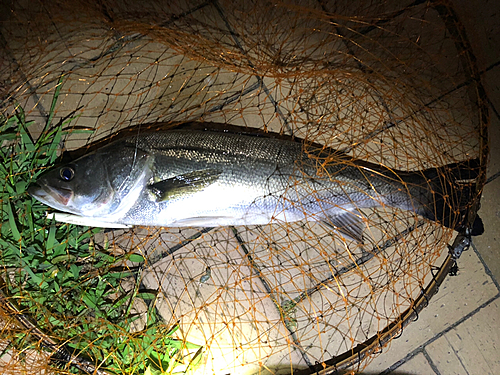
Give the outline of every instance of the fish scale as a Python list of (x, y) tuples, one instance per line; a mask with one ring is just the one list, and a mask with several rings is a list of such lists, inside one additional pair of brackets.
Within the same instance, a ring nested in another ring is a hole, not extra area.
[[(304, 154), (300, 143), (274, 139), (223, 133), (172, 131), (166, 137), (148, 136), (136, 140), (137, 147), (155, 155), (155, 170), (163, 179), (193, 171), (193, 164), (200, 169), (214, 168), (223, 170), (219, 182), (219, 188), (245, 187), (244, 195), (236, 207), (199, 207), (197, 212), (191, 214), (199, 217), (224, 216), (230, 217), (232, 225), (253, 224), (264, 224), (283, 213), (288, 212), (287, 221), (294, 221), (312, 217), (323, 211), (318, 203), (318, 199), (325, 205), (326, 200), (331, 202), (329, 211), (332, 211), (334, 205), (344, 205), (351, 203), (350, 195), (357, 195), (353, 198), (358, 201), (365, 200), (364, 207), (376, 205), (374, 201), (361, 192), (371, 187), (362, 178), (357, 168), (341, 167), (347, 174), (334, 181), (317, 176), (315, 162)], [(144, 205), (140, 205), (127, 220), (147, 224), (141, 216), (158, 218), (162, 216), (161, 206), (153, 203), (145, 210)], [(344, 182), (344, 190), (356, 183), (358, 187), (346, 194), (340, 193), (339, 183)], [(334, 175), (337, 171), (332, 168), (328, 173)], [(171, 225), (175, 218), (167, 218)], [(175, 220), (182, 223), (184, 218)], [(349, 175), (355, 178), (350, 180)], [(320, 187), (322, 192), (317, 192)], [(171, 206), (176, 202), (170, 202)]]

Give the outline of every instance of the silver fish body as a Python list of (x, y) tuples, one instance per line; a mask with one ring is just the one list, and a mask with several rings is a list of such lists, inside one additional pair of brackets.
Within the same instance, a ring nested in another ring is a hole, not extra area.
[(243, 225), (266, 224), (279, 221), (292, 222), (302, 220), (325, 221), (337, 226), (352, 227), (346, 232), (358, 238), (362, 229), (358, 209), (384, 205), (413, 211), (433, 220), (437, 219), (435, 209), (438, 199), (436, 194), (444, 189), (428, 176), (438, 176), (438, 169), (431, 172), (401, 172), (357, 160), (332, 152), (326, 156), (301, 142), (270, 137), (228, 132), (192, 130), (171, 130), (128, 137), (111, 143), (64, 166), (45, 172), (29, 190), (30, 194), (51, 207), (83, 217), (96, 217), (102, 222), (137, 225), (177, 227)]

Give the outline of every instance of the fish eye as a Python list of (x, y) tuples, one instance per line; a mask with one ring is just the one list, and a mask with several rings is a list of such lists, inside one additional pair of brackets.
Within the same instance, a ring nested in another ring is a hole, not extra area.
[(63, 180), (68, 181), (72, 180), (72, 177), (73, 179), (75, 173), (73, 169), (69, 167), (64, 167), (60, 169), (60, 176)]

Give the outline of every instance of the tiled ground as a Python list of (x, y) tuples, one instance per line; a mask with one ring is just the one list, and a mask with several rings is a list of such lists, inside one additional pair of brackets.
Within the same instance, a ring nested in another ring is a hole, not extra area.
[(390, 349), (375, 360), (366, 370), (366, 374), (420, 375), (432, 374), (441, 375), (482, 374), (495, 375), (500, 373), (500, 279), (500, 246), (498, 242), (500, 238), (500, 178), (496, 178), (500, 173), (500, 93), (500, 55), (498, 47), (500, 40), (500, 3), (496, 1), (471, 2), (462, 0), (453, 0), (458, 14), (463, 21), (477, 57), (483, 80), (489, 98), (491, 119), (490, 136), (491, 155), (488, 170), (489, 181), (484, 190), (480, 213), (486, 228), (484, 235), (474, 238), (472, 250), (463, 254), (459, 262), (460, 272), (457, 277), (447, 279), (441, 289), (421, 315), (421, 320), (412, 324), (402, 339), (393, 341)]
[[(482, 236), (475, 238), (473, 248), (463, 254), (459, 262), (460, 271), (458, 276), (447, 278), (430, 304), (420, 315), (419, 320), (408, 327), (402, 337), (393, 341), (389, 347), (369, 365), (364, 373), (369, 374), (423, 375), (430, 374), (444, 375), (453, 374), (500, 374), (500, 288), (498, 282), (500, 278), (500, 247), (496, 241), (500, 236), (500, 177), (488, 183), (485, 187), (480, 214), (484, 221), (487, 232)], [(490, 100), (491, 118), (491, 158), (487, 176), (492, 178), (500, 173), (500, 147), (494, 147), (500, 140), (500, 53), (498, 47), (500, 40), (500, 32), (496, 23), (500, 10), (500, 4), (495, 0), (483, 1), (479, 4), (461, 0), (454, 0), (459, 16), (463, 20), (477, 57), (483, 80)], [(204, 114), (204, 120), (220, 120), (216, 114)], [(270, 115), (274, 115), (274, 107), (268, 106), (271, 110)], [(253, 77), (248, 86), (256, 84)], [(96, 111), (102, 109), (96, 104)], [(71, 100), (66, 98), (67, 104)], [(233, 119), (232, 123), (239, 123)]]

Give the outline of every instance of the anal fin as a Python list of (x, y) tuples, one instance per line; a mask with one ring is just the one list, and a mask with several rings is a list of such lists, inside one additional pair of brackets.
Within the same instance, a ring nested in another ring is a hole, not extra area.
[(344, 211), (343, 213), (332, 216), (329, 215), (323, 222), (327, 225), (348, 237), (356, 241), (361, 244), (365, 243), (364, 242), (363, 237), (363, 233), (366, 226), (365, 225), (359, 214), (354, 213), (349, 211)]

